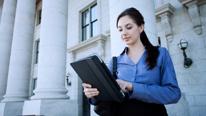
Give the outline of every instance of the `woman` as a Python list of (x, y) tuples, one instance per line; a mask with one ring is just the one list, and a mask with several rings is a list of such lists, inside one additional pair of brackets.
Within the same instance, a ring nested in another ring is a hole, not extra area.
[[(117, 28), (121, 35), (122, 40), (127, 46), (123, 52), (117, 57), (117, 75), (118, 79), (116, 80), (122, 90), (129, 93), (129, 98), (119, 105), (116, 110), (116, 116), (123, 116), (127, 115), (132, 116), (167, 116), (167, 113), (164, 104), (168, 104), (175, 103), (180, 99), (181, 95), (180, 89), (179, 89), (172, 61), (167, 50), (165, 48), (153, 46), (149, 41), (144, 30), (144, 19), (141, 13), (137, 9), (133, 8), (129, 8), (124, 11), (118, 16), (116, 24)], [(98, 96), (99, 92), (96, 88), (92, 88), (92, 85), (87, 83), (83, 83), (84, 92), (87, 98), (93, 98), (94, 96)], [(112, 67), (110, 62), (109, 69)]]

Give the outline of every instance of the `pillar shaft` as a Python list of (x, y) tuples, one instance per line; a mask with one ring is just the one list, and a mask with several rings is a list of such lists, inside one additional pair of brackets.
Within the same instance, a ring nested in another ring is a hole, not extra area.
[(29, 89), (30, 71), (31, 67), (32, 51), (32, 47), (34, 27), (35, 11), (35, 1), (37, 0), (18, 0), (17, 5), (15, 20), (14, 30), (12, 44), (10, 60), (9, 68), (8, 79), (6, 94), (4, 97), (4, 102), (11, 101), (23, 101), (28, 98)]
[(40, 32), (40, 37), (39, 58), (38, 68), (37, 83), (37, 87), (34, 92), (35, 94), (32, 98), (32, 99), (36, 99), (57, 98), (67, 98), (66, 93), (67, 91), (65, 87), (65, 81), (66, 59), (66, 54), (67, 32), (67, 0), (43, 0), (42, 7), (42, 20)]
[(3, 99), (3, 95), (5, 94), (6, 90), (7, 80), (8, 74), (9, 62), (11, 50), (12, 39), (13, 35), (14, 21), (15, 17), (16, 5), (16, 0), (4, 0), (4, 2), (2, 12), (0, 27), (0, 100)]

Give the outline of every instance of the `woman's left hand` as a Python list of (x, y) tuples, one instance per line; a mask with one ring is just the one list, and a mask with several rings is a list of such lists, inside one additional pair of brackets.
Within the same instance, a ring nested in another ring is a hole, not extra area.
[(132, 91), (133, 87), (131, 82), (126, 81), (119, 79), (116, 80), (118, 84), (123, 91), (123, 92), (127, 92)]

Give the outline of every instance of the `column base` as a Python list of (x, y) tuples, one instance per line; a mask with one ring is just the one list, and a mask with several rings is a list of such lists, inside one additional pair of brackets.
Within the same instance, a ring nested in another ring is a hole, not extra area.
[(0, 116), (4, 116), (4, 113), (5, 103), (0, 103)]
[(22, 102), (28, 99), (28, 97), (22, 96), (15, 96), (5, 95), (3, 100), (0, 102)]
[(0, 101), (3, 100), (3, 97), (0, 96)]
[(55, 100), (37, 100), (25, 101), (24, 104), (23, 111), (23, 115), (35, 115), (52, 116), (79, 116), (79, 114), (78, 109), (79, 109), (77, 101), (71, 100), (65, 100), (57, 99)]
[(24, 103), (22, 102), (8, 102), (6, 103), (0, 103), (0, 116), (14, 116), (21, 115), (22, 114), (23, 106)]
[(36, 98), (37, 100), (40, 99), (69, 99), (69, 96), (66, 95), (67, 91), (66, 89), (49, 89), (45, 90), (34, 90), (35, 95), (30, 98), (35, 100)]

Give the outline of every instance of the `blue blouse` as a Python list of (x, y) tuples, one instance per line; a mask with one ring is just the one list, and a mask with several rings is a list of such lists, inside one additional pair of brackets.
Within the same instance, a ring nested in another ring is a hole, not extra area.
[[(180, 99), (181, 95), (181, 93), (177, 83), (176, 76), (172, 61), (170, 56), (168, 52), (165, 48), (159, 47), (159, 55), (157, 60), (157, 64), (153, 69), (149, 70), (148, 69), (146, 62), (146, 49), (145, 51), (138, 62), (138, 63), (134, 64), (127, 54), (125, 53), (117, 57), (117, 73), (118, 79), (121, 79), (132, 83), (133, 85), (133, 91), (130, 95), (129, 98), (131, 99), (135, 99), (150, 103), (165, 104), (175, 103)], [(111, 72), (112, 66), (112, 62), (111, 60), (108, 66)]]

